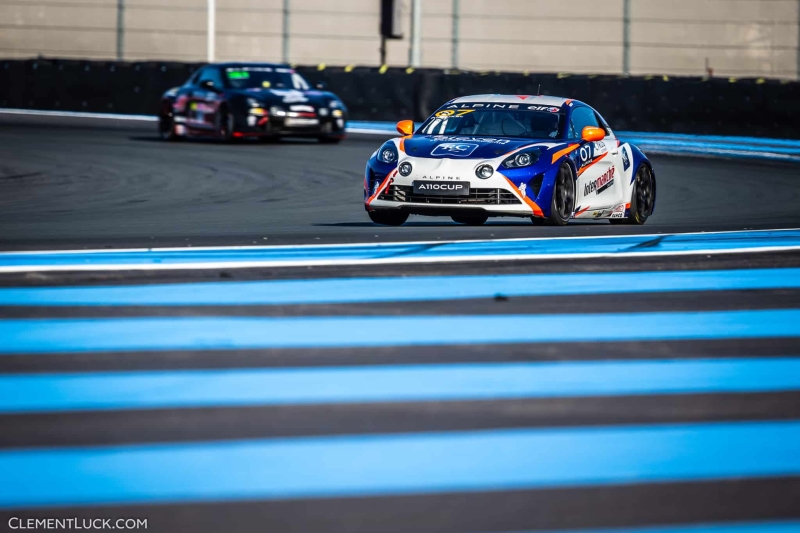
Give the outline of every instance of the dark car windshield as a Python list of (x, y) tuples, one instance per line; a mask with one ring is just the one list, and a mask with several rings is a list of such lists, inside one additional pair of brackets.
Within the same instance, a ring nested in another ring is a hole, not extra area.
[(291, 69), (287, 68), (257, 67), (236, 67), (225, 69), (225, 75), (227, 83), (231, 88), (238, 89), (265, 88), (308, 90), (310, 85), (298, 74)]
[(435, 113), (421, 126), (417, 133), (433, 135), (457, 135), (536, 138), (562, 138), (565, 125), (565, 114), (557, 107), (517, 104), (470, 103), (446, 106)]

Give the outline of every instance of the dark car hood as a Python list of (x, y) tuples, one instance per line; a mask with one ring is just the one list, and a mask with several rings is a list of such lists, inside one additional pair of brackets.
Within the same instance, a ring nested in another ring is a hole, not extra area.
[(271, 104), (309, 104), (326, 105), (332, 100), (339, 100), (336, 96), (329, 92), (325, 91), (313, 90), (303, 91), (292, 89), (270, 89), (254, 88), (231, 91), (235, 94), (252, 98)]
[(514, 150), (527, 146), (541, 145), (543, 152), (565, 142), (551, 139), (505, 138), (458, 136), (445, 136), (415, 135), (404, 140), (404, 151), (410, 156), (415, 157), (465, 159), (492, 159)]

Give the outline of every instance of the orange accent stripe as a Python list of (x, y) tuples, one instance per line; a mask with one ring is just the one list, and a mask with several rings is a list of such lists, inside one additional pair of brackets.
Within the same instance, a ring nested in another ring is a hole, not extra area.
[(565, 101), (564, 105), (568, 105), (572, 102), (574, 101), (571, 99), (569, 99)]
[(586, 166), (579, 170), (578, 175), (579, 176), (581, 175), (595, 164), (604, 158), (608, 155), (608, 151), (600, 156), (596, 157), (593, 161)]
[(560, 151), (555, 153), (552, 158), (552, 163), (554, 163), (563, 156), (568, 154), (573, 151), (580, 146), (578, 145), (580, 144), (573, 144), (566, 148), (561, 150)]
[(590, 209), (590, 206), (587, 206), (587, 207), (577, 212), (572, 216), (577, 217), (580, 215), (581, 215)]
[(524, 196), (517, 187), (511, 180), (504, 176), (507, 181), (512, 188), (533, 211), (535, 216), (544, 217), (544, 215), (540, 207), (532, 200), (525, 195)]
[(400, 139), (399, 146), (399, 150), (405, 154), (404, 145), (405, 140), (410, 138), (414, 135), (408, 135), (410, 136), (405, 136)]
[(374, 194), (368, 199), (366, 203), (367, 207), (369, 207), (372, 201), (373, 201), (381, 194), (388, 184), (391, 178), (395, 176), (397, 172), (396, 169), (388, 174), (384, 179), (381, 184), (376, 190)]

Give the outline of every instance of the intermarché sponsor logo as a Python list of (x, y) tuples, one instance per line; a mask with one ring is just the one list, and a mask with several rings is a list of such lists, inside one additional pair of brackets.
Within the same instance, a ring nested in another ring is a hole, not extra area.
[(147, 519), (135, 518), (41, 518), (11, 517), (8, 522), (9, 529), (14, 530), (145, 530), (149, 527)]

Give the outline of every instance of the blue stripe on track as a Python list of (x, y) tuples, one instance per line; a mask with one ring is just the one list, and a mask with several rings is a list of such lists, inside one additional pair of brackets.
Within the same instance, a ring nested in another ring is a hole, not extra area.
[(749, 522), (713, 523), (686, 525), (660, 526), (625, 528), (601, 529), (580, 529), (540, 531), (518, 531), (512, 533), (800, 533), (800, 521), (770, 521), (768, 522)]
[(161, 305), (270, 305), (445, 300), (471, 298), (489, 298), (499, 294), (511, 296), (575, 295), (644, 292), (691, 291), (800, 288), (800, 268), (771, 269), (704, 271), (548, 274), (477, 276), (446, 276), (369, 278), (173, 284), (123, 286), (4, 288), (0, 288), (0, 305), (68, 306)]
[(6, 481), (0, 485), (0, 508), (87, 504), (295, 498), (524, 489), (528, 488), (600, 485), (800, 475), (800, 422), (759, 422), (621, 427), (487, 431), (375, 436), (275, 439), (225, 442), (102, 447), (92, 448), (0, 451), (0, 469)]
[(346, 317), (185, 317), (88, 319), (8, 319), (0, 322), (0, 354), (112, 351), (351, 347), (502, 343), (703, 339), (791, 337), (800, 336), (800, 310), (775, 310), (663, 313), (549, 315)]
[(800, 248), (800, 229), (787, 230), (728, 232), (729, 233), (614, 236), (604, 237), (470, 241), (443, 243), (405, 243), (338, 246), (257, 247), (237, 248), (118, 251), (89, 251), (33, 253), (9, 252), (0, 254), (0, 269), (58, 266), (93, 266), (152, 265), (156, 267), (194, 263), (227, 263), (229, 267), (239, 263), (254, 263), (358, 262), (367, 260), (393, 262), (496, 257), (536, 258), (544, 256), (654, 254), (664, 253), (723, 252), (733, 250), (754, 250), (777, 247)]
[(652, 361), (426, 365), (293, 369), (206, 370), (187, 371), (24, 375), (0, 376), (0, 412), (40, 412), (90, 410), (239, 406), (289, 404), (482, 400), (553, 397), (617, 396), (647, 394), (737, 393), (800, 390), (800, 358), (767, 358), (757, 359)]

